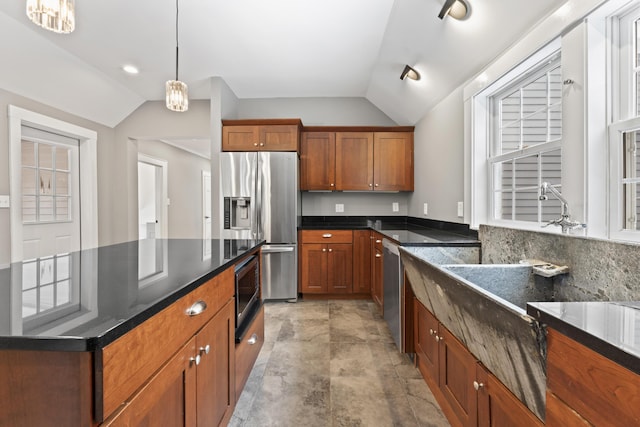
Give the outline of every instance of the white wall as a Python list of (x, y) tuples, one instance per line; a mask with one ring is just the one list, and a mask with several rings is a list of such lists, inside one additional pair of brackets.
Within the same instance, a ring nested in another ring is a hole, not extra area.
[[(377, 194), (354, 192), (337, 192), (331, 193), (309, 192), (302, 192), (302, 216), (365, 216), (369, 215), (382, 216), (406, 216), (408, 211), (408, 193), (377, 193)], [(344, 213), (335, 213), (335, 204), (344, 204)], [(395, 201), (399, 204), (399, 212), (392, 212), (392, 205)]]
[[(408, 209), (409, 216), (461, 223), (464, 219), (457, 216), (457, 202), (464, 200), (464, 114), (462, 89), (458, 88), (426, 114), (415, 127), (414, 138), (414, 156), (415, 166), (414, 193), (409, 196)], [(428, 215), (423, 214), (423, 204), (428, 203)]]

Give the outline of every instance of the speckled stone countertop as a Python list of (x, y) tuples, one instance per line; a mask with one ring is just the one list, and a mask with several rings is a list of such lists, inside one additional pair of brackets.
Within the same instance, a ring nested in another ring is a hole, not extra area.
[(325, 216), (321, 217), (303, 217), (300, 229), (304, 230), (323, 229), (370, 229), (378, 232), (402, 246), (464, 246), (479, 247), (480, 243), (475, 232), (469, 229), (467, 225), (437, 221), (432, 221), (409, 217), (384, 217)]
[(0, 349), (75, 351), (92, 351), (105, 346), (226, 269), (231, 268), (239, 260), (262, 245), (263, 241), (255, 240), (155, 239), (143, 241), (135, 241), (11, 264), (10, 268), (0, 269)]
[(533, 302), (527, 304), (527, 313), (546, 326), (550, 327), (634, 372), (640, 375), (640, 302)]

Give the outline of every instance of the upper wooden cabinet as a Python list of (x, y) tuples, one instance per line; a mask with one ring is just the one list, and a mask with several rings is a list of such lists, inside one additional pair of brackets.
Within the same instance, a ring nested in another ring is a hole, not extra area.
[(302, 189), (309, 190), (335, 190), (335, 132), (303, 132), (302, 137), (300, 153), (300, 185)]
[(303, 131), (301, 150), (301, 190), (358, 191), (414, 191), (413, 179), (414, 172), (413, 161), (413, 133), (409, 131), (352, 131), (343, 129), (335, 132), (325, 131)]
[(275, 119), (271, 120), (223, 120), (222, 139), (222, 151), (298, 151), (299, 139), (301, 124), (300, 119)]

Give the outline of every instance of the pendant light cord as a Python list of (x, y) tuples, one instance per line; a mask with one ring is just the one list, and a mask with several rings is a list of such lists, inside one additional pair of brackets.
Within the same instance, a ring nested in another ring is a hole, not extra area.
[(179, 51), (179, 47), (178, 28), (179, 30), (178, 23), (178, 16), (179, 12), (178, 3), (179, 0), (176, 0), (176, 79), (174, 80), (178, 81), (178, 75)]

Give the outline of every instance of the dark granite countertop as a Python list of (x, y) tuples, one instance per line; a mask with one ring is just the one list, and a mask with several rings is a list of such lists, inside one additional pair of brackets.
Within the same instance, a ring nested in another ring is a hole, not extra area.
[(108, 344), (229, 267), (242, 257), (262, 245), (263, 241), (253, 240), (152, 239), (125, 243), (17, 263), (0, 270), (0, 349), (50, 350), (65, 351), (92, 351)]
[(399, 216), (373, 217), (351, 216), (317, 216), (315, 217), (303, 217), (300, 229), (304, 230), (323, 229), (369, 229), (374, 230), (403, 246), (467, 246), (480, 247), (480, 242), (475, 231), (469, 229), (467, 225)]
[(640, 375), (640, 302), (533, 302), (527, 304), (527, 313), (545, 325), (550, 327), (634, 372)]

